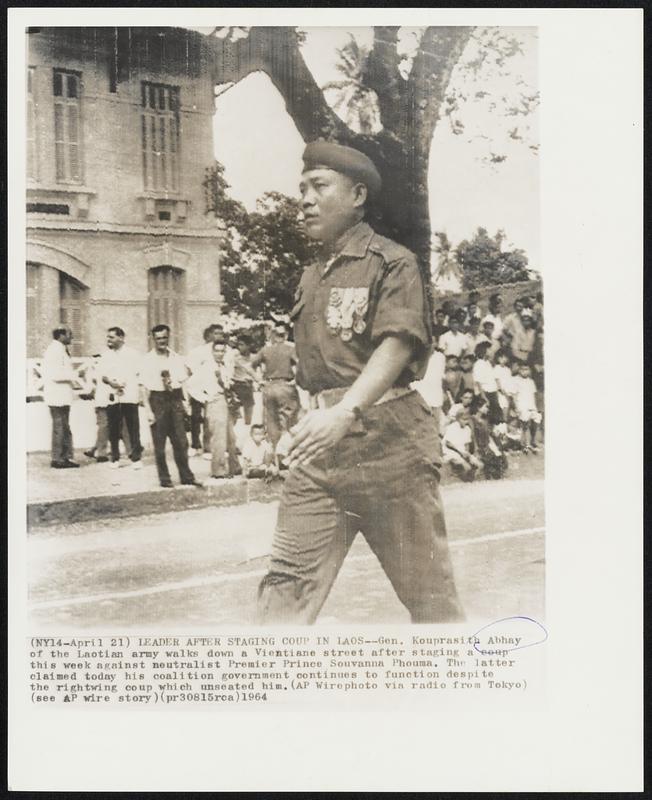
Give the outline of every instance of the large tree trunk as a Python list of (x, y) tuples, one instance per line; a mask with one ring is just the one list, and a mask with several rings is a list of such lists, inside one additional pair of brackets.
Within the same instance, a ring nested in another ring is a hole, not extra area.
[(349, 129), (330, 108), (302, 58), (296, 29), (280, 27), (252, 27), (248, 37), (234, 42), (214, 37), (214, 79), (216, 83), (236, 82), (254, 71), (265, 71), (283, 96), (288, 111), (305, 141), (323, 138), (354, 146), (369, 155), (379, 168), (384, 184), (372, 222), (378, 231), (405, 245), (415, 252), (429, 281), (431, 238), (428, 192), (428, 169), (430, 148), (441, 105), (452, 71), (469, 39), (471, 29), (464, 27), (426, 28), (407, 81), (399, 73), (399, 59), (396, 49), (398, 27), (377, 27), (369, 61), (368, 86), (377, 96), (383, 129), (378, 135), (361, 135)]

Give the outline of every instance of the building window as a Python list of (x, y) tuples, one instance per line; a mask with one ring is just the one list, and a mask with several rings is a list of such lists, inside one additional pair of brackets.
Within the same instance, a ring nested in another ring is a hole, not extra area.
[(87, 297), (87, 290), (81, 283), (65, 273), (59, 272), (59, 291), (60, 323), (70, 328), (73, 333), (73, 339), (70, 349), (70, 356), (79, 357), (85, 354), (85, 324)]
[(179, 114), (179, 91), (178, 87), (142, 82), (141, 86), (142, 94), (141, 100), (142, 110), (141, 122), (142, 140), (143, 177), (145, 190), (174, 192), (178, 190)]
[(166, 324), (171, 328), (170, 345), (173, 349), (178, 351), (183, 341), (183, 331), (185, 296), (184, 274), (182, 270), (169, 266), (160, 266), (149, 270), (148, 281), (149, 297), (148, 312), (148, 319), (149, 329), (159, 324)]
[(74, 183), (82, 183), (81, 155), (81, 74), (55, 69), (53, 75), (54, 115), (56, 178), (57, 182)]
[(26, 138), (27, 150), (27, 177), (35, 181), (38, 177), (38, 148), (37, 143), (36, 102), (34, 94), (34, 67), (29, 67), (27, 73), (27, 134)]

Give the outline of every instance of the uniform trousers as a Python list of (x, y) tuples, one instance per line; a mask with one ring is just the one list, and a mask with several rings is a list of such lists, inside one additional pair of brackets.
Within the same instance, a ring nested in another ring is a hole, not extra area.
[(155, 420), (151, 427), (152, 437), (154, 448), (159, 481), (164, 482), (170, 482), (170, 475), (167, 464), (165, 452), (166, 441), (169, 437), (172, 446), (174, 458), (179, 472), (181, 483), (190, 483), (194, 480), (194, 476), (188, 465), (188, 447), (184, 419), (183, 396), (181, 389), (174, 389), (170, 391), (150, 391), (149, 400)]
[(70, 406), (49, 406), (52, 422), (51, 451), (51, 461), (54, 463), (62, 463), (73, 459), (74, 452), (73, 448), (72, 435), (69, 422)]
[(263, 386), (263, 404), (264, 422), (268, 438), (274, 448), (278, 442), (284, 429), (290, 429), (296, 422), (300, 406), (298, 393), (295, 384), (282, 380), (270, 380)]
[(346, 436), (323, 456), (310, 463), (290, 470), (284, 485), (272, 547), (269, 571), (260, 584), (258, 595), (258, 621), (264, 624), (310, 624), (315, 621), (357, 532), (362, 532), (414, 623), (456, 622), (465, 619), (457, 594), (449, 552), (445, 520), (439, 490), (440, 446), (436, 421), (429, 407), (416, 391), (371, 408), (365, 414), (365, 434)]
[(123, 424), (127, 426), (129, 446), (129, 459), (134, 462), (140, 460), (142, 453), (140, 438), (139, 407), (137, 403), (117, 403), (106, 407), (112, 461), (118, 461), (120, 457), (119, 444), (122, 432)]

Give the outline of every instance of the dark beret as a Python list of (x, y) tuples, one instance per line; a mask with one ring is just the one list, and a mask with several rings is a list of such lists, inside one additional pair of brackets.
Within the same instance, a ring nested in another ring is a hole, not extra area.
[(314, 141), (307, 145), (303, 153), (304, 169), (313, 169), (321, 167), (328, 168), (346, 175), (357, 181), (365, 184), (371, 197), (377, 196), (381, 187), (381, 180), (379, 172), (371, 159), (359, 150), (346, 146), (334, 143), (322, 141)]

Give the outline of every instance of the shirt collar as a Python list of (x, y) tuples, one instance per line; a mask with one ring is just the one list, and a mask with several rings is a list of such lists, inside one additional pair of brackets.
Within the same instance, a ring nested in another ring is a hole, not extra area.
[(369, 245), (374, 234), (373, 230), (364, 220), (357, 223), (342, 234), (337, 241), (332, 249), (325, 263), (325, 272), (328, 272), (332, 266), (339, 258), (343, 257), (362, 258), (366, 256)]

